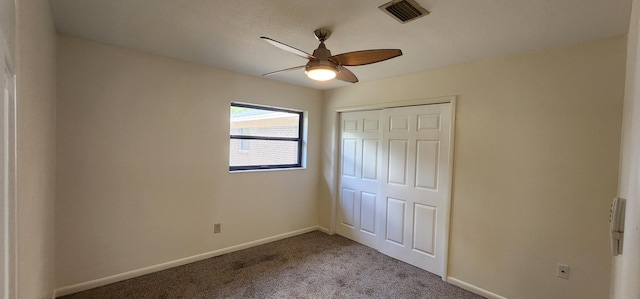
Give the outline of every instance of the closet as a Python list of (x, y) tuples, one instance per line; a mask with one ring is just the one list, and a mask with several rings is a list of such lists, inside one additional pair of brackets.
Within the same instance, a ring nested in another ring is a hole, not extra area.
[(451, 180), (452, 103), (387, 108), (378, 110), (347, 112), (340, 113), (340, 142), (339, 181), (336, 222), (336, 233), (376, 249), (383, 253), (441, 276), (444, 272), (449, 215)]

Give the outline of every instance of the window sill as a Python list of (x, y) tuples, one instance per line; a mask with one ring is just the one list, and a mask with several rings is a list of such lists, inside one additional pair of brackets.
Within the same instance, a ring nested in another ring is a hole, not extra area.
[(276, 168), (256, 169), (236, 170), (229, 170), (229, 173), (236, 173), (255, 172), (262, 172), (281, 171), (300, 170), (304, 170), (307, 168), (303, 166), (301, 167), (296, 167), (280, 168)]

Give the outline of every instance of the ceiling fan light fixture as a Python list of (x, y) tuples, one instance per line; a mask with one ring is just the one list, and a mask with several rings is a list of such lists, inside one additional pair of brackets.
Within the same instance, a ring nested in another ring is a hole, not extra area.
[(318, 81), (327, 81), (335, 78), (337, 74), (334, 70), (325, 68), (323, 67), (316, 67), (318, 68), (311, 69), (306, 71), (307, 76), (312, 79)]
[(311, 79), (318, 81), (327, 81), (335, 78), (338, 72), (336, 67), (328, 61), (319, 61), (311, 61), (307, 64), (305, 72), (307, 76)]

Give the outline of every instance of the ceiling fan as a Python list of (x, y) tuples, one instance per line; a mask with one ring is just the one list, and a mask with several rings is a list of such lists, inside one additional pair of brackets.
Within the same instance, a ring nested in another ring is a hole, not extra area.
[(357, 51), (333, 55), (326, 47), (324, 43), (331, 35), (331, 31), (327, 29), (318, 29), (314, 31), (315, 38), (321, 42), (317, 49), (314, 50), (313, 55), (267, 37), (260, 38), (281, 49), (301, 57), (309, 60), (306, 65), (289, 68), (264, 74), (262, 76), (268, 76), (291, 70), (304, 69), (308, 77), (314, 80), (323, 81), (331, 80), (335, 78), (344, 81), (354, 83), (358, 82), (358, 78), (349, 70), (344, 66), (357, 66), (375, 63), (403, 55), (401, 49), (377, 49)]

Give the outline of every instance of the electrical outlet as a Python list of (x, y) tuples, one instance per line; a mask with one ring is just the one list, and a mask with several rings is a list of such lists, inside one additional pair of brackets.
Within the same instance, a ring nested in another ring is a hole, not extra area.
[(219, 223), (215, 224), (214, 225), (214, 234), (217, 233), (221, 233), (221, 224)]
[(564, 279), (569, 279), (570, 267), (567, 265), (557, 263), (557, 276)]

